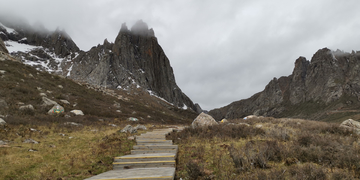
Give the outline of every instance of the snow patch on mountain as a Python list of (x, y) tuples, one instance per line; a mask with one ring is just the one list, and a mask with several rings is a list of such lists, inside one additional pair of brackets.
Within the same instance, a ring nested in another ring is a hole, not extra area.
[(31, 52), (29, 51), (39, 48), (43, 48), (40, 46), (35, 46), (26, 44), (18, 43), (19, 42), (9, 40), (4, 42), (10, 54), (11, 53), (15, 53), (19, 51), (22, 52)]

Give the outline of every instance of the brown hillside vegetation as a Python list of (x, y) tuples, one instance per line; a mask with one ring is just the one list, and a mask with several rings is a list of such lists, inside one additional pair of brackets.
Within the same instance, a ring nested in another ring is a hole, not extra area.
[[(134, 125), (143, 124), (149, 129), (161, 127), (165, 124), (189, 124), (196, 115), (193, 111), (180, 109), (141, 90), (126, 91), (120, 90), (99, 90), (87, 85), (83, 85), (63, 77), (38, 71), (33, 68), (11, 60), (0, 61), (0, 70), (5, 73), (0, 74), (0, 99), (7, 104), (0, 104), (0, 117), (6, 121), (6, 126), (0, 125), (0, 179), (12, 180), (19, 179), (47, 179), (51, 180), (60, 179), (83, 179), (112, 169), (113, 157), (129, 154), (134, 141), (127, 138), (135, 134), (120, 133), (119, 131), (128, 124)], [(54, 116), (46, 114), (52, 106), (42, 106), (43, 102), (40, 93), (45, 93), (48, 98), (59, 103), (65, 108), (65, 113)], [(20, 104), (33, 105), (34, 110), (19, 110)], [(85, 116), (76, 116), (69, 111), (76, 109), (84, 111)], [(139, 122), (130, 122), (126, 120), (130, 117), (138, 118)], [(33, 139), (39, 143), (24, 143), (30, 139)], [(67, 100), (71, 104), (62, 104), (60, 100)], [(65, 123), (72, 122), (82, 125), (76, 126)], [(138, 134), (143, 133), (139, 130)]]
[[(179, 152), (177, 162), (177, 170), (176, 177), (188, 179), (279, 179), (360, 179), (360, 144), (359, 135), (346, 129), (340, 128), (338, 124), (297, 119), (254, 118), (249, 120), (232, 120), (231, 122), (235, 124), (223, 124), (201, 128), (187, 128), (180, 132), (175, 132), (167, 137), (179, 145)], [(239, 122), (250, 124), (248, 125), (234, 125)]]

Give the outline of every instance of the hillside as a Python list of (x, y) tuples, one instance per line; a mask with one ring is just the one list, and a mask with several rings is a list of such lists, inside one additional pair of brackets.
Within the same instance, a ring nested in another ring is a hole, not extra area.
[(63, 30), (58, 29), (54, 31), (47, 30), (42, 25), (32, 26), (26, 23), (25, 20), (20, 21), (8, 21), (4, 18), (0, 18), (0, 37), (4, 42), (10, 54), (20, 61), (41, 70), (64, 76), (80, 82), (87, 83), (99, 87), (127, 90), (131, 91), (138, 89), (149, 92), (148, 94), (160, 97), (180, 108), (189, 109), (197, 111), (197, 108), (191, 100), (181, 90), (177, 85), (170, 62), (165, 53), (159, 44), (153, 30), (148, 28), (147, 24), (140, 20), (129, 31), (124, 22), (113, 44), (109, 42), (106, 38), (103, 44), (95, 46), (86, 52), (80, 50), (68, 34)]
[(295, 62), (295, 66), (292, 75), (272, 79), (262, 92), (260, 92), (247, 99), (236, 101), (224, 107), (212, 110), (209, 113), (218, 120), (225, 118), (230, 119), (241, 118), (252, 114), (264, 116), (279, 117), (288, 117), (327, 121), (334, 121), (338, 122), (350, 118), (356, 119), (360, 105), (359, 97), (360, 83), (359, 77), (360, 59), (360, 52), (356, 52), (348, 53), (340, 51), (332, 51), (326, 47), (316, 52), (310, 62), (303, 57), (298, 58)]

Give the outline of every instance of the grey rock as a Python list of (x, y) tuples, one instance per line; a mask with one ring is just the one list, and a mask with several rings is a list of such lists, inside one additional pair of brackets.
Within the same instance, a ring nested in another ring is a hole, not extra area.
[(64, 125), (77, 126), (84, 126), (82, 124), (73, 122), (65, 122)]
[(8, 143), (2, 140), (0, 140), (0, 145), (7, 145)]
[(63, 86), (62, 85), (58, 85), (59, 88), (62, 89), (63, 89)]
[(198, 115), (192, 123), (191, 125), (193, 128), (198, 127), (210, 126), (214, 125), (218, 125), (218, 124), (215, 120), (214, 118), (207, 114), (203, 113), (199, 114), (201, 115)]
[(82, 116), (85, 114), (80, 110), (73, 110), (71, 111), (70, 112), (77, 116), (81, 115)]
[(6, 71), (4, 70), (0, 70), (0, 74), (2, 74), (2, 75), (6, 73)]
[(25, 140), (24, 139), (23, 143), (30, 143), (36, 144), (40, 143), (30, 138)]
[(28, 105), (21, 106), (20, 105), (19, 110), (23, 111), (26, 110), (30, 110), (34, 111), (34, 107), (30, 104)]
[(108, 124), (108, 125), (113, 127), (117, 127), (117, 125), (113, 124)]
[(70, 104), (70, 102), (66, 100), (61, 99), (60, 102), (64, 104), (68, 104), (66, 105)]
[(137, 130), (141, 129), (142, 130), (147, 130), (147, 128), (143, 125), (138, 125), (134, 128)]
[(2, 126), (6, 124), (6, 121), (4, 119), (0, 118), (0, 126)]
[(40, 93), (39, 95), (43, 97), (47, 97), (48, 96), (44, 93)]
[(128, 125), (124, 127), (120, 132), (124, 133), (128, 132), (129, 133), (136, 133), (137, 131), (138, 130), (134, 128), (130, 125)]
[(350, 119), (343, 121), (340, 125), (340, 127), (343, 127), (348, 129), (353, 130), (358, 134), (360, 134), (360, 122)]
[(8, 107), (8, 105), (4, 99), (0, 99), (0, 110), (3, 109), (7, 109)]
[(58, 105), (58, 103), (54, 101), (49, 99), (50, 98), (44, 97), (42, 97), (43, 104), (41, 105), (44, 106), (51, 106)]

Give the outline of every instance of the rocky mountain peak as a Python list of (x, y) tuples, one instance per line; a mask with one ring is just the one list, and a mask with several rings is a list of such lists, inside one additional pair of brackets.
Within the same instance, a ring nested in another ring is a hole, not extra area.
[(134, 35), (137, 35), (147, 37), (154, 37), (154, 30), (152, 29), (149, 30), (148, 25), (144, 22), (141, 20), (138, 21), (132, 26), (131, 31)]
[(222, 108), (212, 110), (209, 113), (218, 120), (224, 118), (231, 119), (244, 117), (253, 114), (257, 115), (281, 117), (285, 115), (289, 117), (294, 117), (318, 119), (324, 118), (328, 111), (334, 110), (338, 111), (342, 109), (355, 109), (360, 107), (360, 77), (360, 52), (345, 53), (339, 50), (332, 51), (326, 47), (317, 51), (313, 56), (311, 62), (300, 56), (295, 62), (295, 66), (292, 74), (286, 77), (276, 78), (270, 81), (263, 91), (258, 93), (247, 99), (234, 102), (229, 105)]

